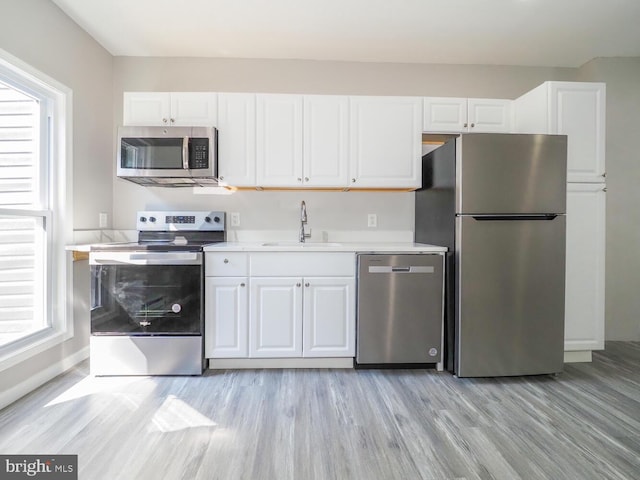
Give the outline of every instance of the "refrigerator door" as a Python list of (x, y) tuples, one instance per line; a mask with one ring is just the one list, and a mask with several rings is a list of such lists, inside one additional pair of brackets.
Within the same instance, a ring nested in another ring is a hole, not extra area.
[(487, 213), (517, 214), (522, 213), (566, 213), (566, 162), (567, 152), (566, 135), (481, 134), (464, 134), (457, 138), (456, 161), (456, 212), (464, 214)]
[(562, 370), (564, 342), (565, 234), (565, 217), (561, 215), (525, 219), (521, 217), (486, 217), (456, 216), (457, 261), (456, 266), (456, 346), (455, 371), (459, 377), (529, 375), (554, 373)]

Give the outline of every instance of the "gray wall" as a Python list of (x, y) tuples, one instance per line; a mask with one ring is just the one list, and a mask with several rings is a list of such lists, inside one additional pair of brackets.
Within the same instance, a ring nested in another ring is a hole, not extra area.
[(640, 245), (640, 152), (637, 145), (640, 121), (640, 58), (598, 58), (587, 63), (579, 71), (578, 80), (607, 82), (607, 114), (606, 169), (607, 173), (606, 268), (606, 313), (605, 332), (607, 340), (640, 340), (640, 297), (638, 287), (640, 283), (640, 256), (635, 249)]
[[(0, 47), (73, 90), (73, 192), (74, 196), (73, 215), (74, 228), (96, 228), (98, 223), (98, 212), (110, 212), (112, 203), (112, 186), (113, 142), (110, 134), (113, 126), (112, 71), (112, 56), (100, 46), (49, 0), (0, 0)], [(75, 334), (73, 338), (30, 359), (0, 373), (0, 385), (7, 390), (68, 356), (78, 352), (88, 344), (88, 320), (85, 308), (78, 308), (74, 326)]]

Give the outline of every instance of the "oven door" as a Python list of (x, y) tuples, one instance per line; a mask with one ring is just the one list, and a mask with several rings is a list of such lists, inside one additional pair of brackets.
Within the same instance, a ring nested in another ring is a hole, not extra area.
[(158, 335), (201, 335), (203, 319), (202, 278), (202, 253), (198, 252), (90, 252), (90, 262), (92, 286), (91, 335), (120, 335), (125, 336)]

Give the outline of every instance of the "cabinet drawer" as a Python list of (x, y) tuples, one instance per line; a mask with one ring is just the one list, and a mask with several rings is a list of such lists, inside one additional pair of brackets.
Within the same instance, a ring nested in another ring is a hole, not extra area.
[(249, 271), (248, 264), (248, 255), (245, 253), (211, 253), (207, 252), (205, 255), (205, 276), (247, 276)]
[(250, 276), (355, 276), (355, 253), (322, 253), (290, 252), (275, 252), (273, 253), (254, 253), (250, 255)]

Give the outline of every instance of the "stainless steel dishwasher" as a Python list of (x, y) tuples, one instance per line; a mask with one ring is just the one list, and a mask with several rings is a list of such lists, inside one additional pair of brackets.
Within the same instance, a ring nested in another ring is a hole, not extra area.
[(408, 366), (425, 366), (434, 363), (439, 371), (443, 369), (443, 354), (444, 254), (439, 254), (358, 254), (356, 367)]

